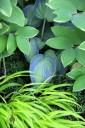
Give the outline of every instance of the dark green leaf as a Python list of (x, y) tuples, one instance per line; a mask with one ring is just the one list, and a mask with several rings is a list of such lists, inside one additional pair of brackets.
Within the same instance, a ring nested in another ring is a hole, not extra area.
[(48, 6), (55, 10), (55, 14), (58, 16), (53, 20), (56, 22), (66, 22), (72, 19), (72, 14), (73, 14), (77, 13), (76, 8), (70, 1), (66, 0), (53, 0), (49, 1), (49, 2)]
[(34, 10), (36, 18), (37, 17), (40, 19), (45, 19), (49, 21), (53, 21), (54, 17), (56, 16), (53, 12), (53, 10), (46, 5), (46, 2), (49, 0), (36, 0)]
[(84, 90), (85, 88), (85, 75), (78, 77), (73, 86), (73, 90), (74, 92)]
[(31, 38), (37, 35), (39, 31), (36, 29), (32, 27), (28, 26), (21, 28), (17, 30), (16, 35), (21, 36), (28, 37), (26, 38)]
[(41, 21), (41, 20), (37, 18), (34, 14), (34, 5), (27, 5), (23, 10), (24, 14), (27, 19), (27, 25), (34, 27), (38, 27), (40, 25)]
[(8, 53), (6, 49), (4, 49), (4, 50), (0, 55), (0, 60), (3, 58), (7, 57), (11, 55), (12, 55), (12, 53)]
[(80, 11), (85, 11), (85, 0), (72, 0), (69, 2), (73, 3), (74, 6), (75, 4), (76, 9)]
[(13, 34), (9, 34), (9, 36), (7, 42), (7, 49), (8, 53), (13, 53), (15, 50), (17, 46), (16, 43), (16, 39), (14, 35)]
[(26, 38), (22, 36), (17, 36), (16, 39), (18, 48), (19, 48), (22, 53), (23, 51), (23, 53), (28, 55), (29, 53), (29, 46), (28, 42), (29, 44), (29, 39)]
[(70, 27), (62, 26), (55, 26), (51, 28), (53, 33), (55, 33), (53, 34), (59, 37), (65, 37), (71, 40), (73, 44), (80, 44), (81, 42), (80, 38), (79, 37), (75, 31), (75, 30), (70, 29)]
[(79, 13), (75, 15), (74, 14), (72, 19), (73, 20), (71, 20), (74, 25), (83, 31), (85, 31), (85, 21), (84, 23), (85, 19), (85, 12), (81, 13)]
[(16, 5), (18, 0), (10, 0), (12, 4)]
[(3, 51), (6, 47), (7, 41), (7, 37), (3, 35), (4, 36), (0, 36), (0, 53), (3, 52)]
[(66, 38), (62, 37), (58, 37), (56, 38), (52, 38), (46, 41), (46, 44), (51, 47), (57, 49), (65, 49), (73, 47), (72, 46), (72, 41)]
[(61, 56), (61, 60), (64, 66), (65, 67), (70, 64), (75, 60), (76, 56), (76, 54), (75, 49), (71, 48), (69, 49), (67, 49), (62, 52)]
[(12, 12), (12, 8), (10, 0), (0, 0), (0, 12), (4, 15), (8, 17), (10, 17)]
[(85, 58), (84, 60), (85, 56), (85, 51), (77, 48), (76, 51), (76, 58), (78, 62), (84, 66), (85, 66)]
[(25, 25), (25, 18), (23, 13), (19, 7), (13, 5), (13, 7), (12, 12), (10, 17), (7, 17), (3, 15), (0, 15), (1, 18), (6, 21), (12, 23), (16, 24), (22, 27)]
[(76, 79), (82, 75), (85, 75), (85, 68), (83, 67), (78, 68), (74, 69), (68, 73), (67, 72), (67, 76), (73, 79)]
[(85, 51), (85, 41), (79, 45), (78, 48)]
[(2, 29), (0, 29), (0, 35), (2, 35), (6, 33), (9, 29), (9, 26), (4, 23), (2, 23)]

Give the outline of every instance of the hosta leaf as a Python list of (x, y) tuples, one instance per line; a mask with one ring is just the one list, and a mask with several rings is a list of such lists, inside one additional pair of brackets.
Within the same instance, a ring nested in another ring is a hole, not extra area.
[(10, 0), (12, 4), (16, 5), (18, 0)]
[(28, 37), (26, 38), (31, 38), (37, 35), (38, 34), (38, 30), (32, 27), (28, 26), (21, 28), (18, 30), (17, 29), (16, 35), (21, 36)]
[(24, 26), (25, 22), (25, 18), (23, 13), (19, 7), (13, 5), (12, 9), (13, 7), (12, 12), (10, 17), (3, 16), (5, 15), (0, 15), (1, 18), (6, 21), (12, 23), (16, 24), (22, 27)]
[(85, 41), (79, 45), (78, 48), (85, 51)]
[(4, 15), (8, 17), (10, 17), (12, 12), (12, 6), (10, 0), (0, 0), (0, 12)]
[(13, 34), (9, 34), (9, 36), (7, 42), (7, 49), (8, 53), (10, 53), (14, 52), (17, 46), (16, 43), (16, 39), (14, 35)]
[(31, 74), (30, 72), (31, 81), (36, 83), (38, 82), (40, 82), (38, 83), (43, 82), (48, 79), (48, 83), (52, 78), (52, 77), (54, 74), (56, 70), (56, 56), (54, 52), (51, 52), (51, 50), (47, 50), (49, 51), (46, 51), (45, 55), (41, 54), (39, 54), (33, 57), (33, 58), (30, 64), (30, 68)]
[(81, 42), (80, 44), (85, 41), (85, 31), (83, 31), (76, 27), (74, 27), (74, 29), (79, 38), (80, 38)]
[(53, 10), (46, 5), (47, 0), (36, 0), (34, 10), (36, 18), (37, 17), (40, 19), (45, 19), (49, 21), (53, 21), (53, 20), (55, 16), (55, 13), (54, 15)]
[(1, 22), (0, 25), (0, 29), (4, 28), (3, 27)]
[(57, 49), (65, 49), (73, 47), (72, 46), (72, 41), (67, 38), (62, 37), (58, 37), (56, 38), (52, 38), (46, 41), (46, 44), (51, 47)]
[(7, 41), (7, 37), (3, 35), (4, 36), (0, 36), (0, 54), (6, 47)]
[(11, 55), (12, 55), (12, 53), (8, 53), (6, 49), (4, 49), (4, 50), (0, 55), (0, 59), (5, 58), (3, 57), (7, 57)]
[(66, 49), (66, 50), (62, 52), (61, 56), (61, 60), (64, 66), (65, 67), (74, 61), (76, 57), (76, 53), (74, 49), (72, 48), (68, 49)]
[(85, 68), (83, 67), (78, 68), (74, 69), (68, 73), (67, 72), (67, 76), (73, 79), (76, 79), (82, 75), (85, 75)]
[(29, 50), (29, 54), (27, 55), (25, 55), (26, 60), (29, 62), (30, 62), (35, 55), (39, 54), (39, 52), (38, 43), (36, 38), (31, 38), (29, 44), (28, 42), (29, 47), (28, 45)]
[(23, 10), (24, 14), (27, 19), (27, 25), (34, 27), (38, 27), (40, 25), (41, 21), (41, 20), (37, 18), (34, 14), (34, 5), (27, 5)]
[(22, 36), (17, 36), (16, 39), (18, 48), (19, 48), (22, 53), (23, 51), (23, 53), (28, 55), (29, 53), (29, 47), (28, 42), (29, 44), (29, 39), (26, 38)]
[(85, 75), (78, 77), (73, 86), (73, 91), (76, 91), (74, 92), (79, 91), (80, 91), (85, 89)]
[(84, 11), (85, 9), (85, 5), (84, 7), (85, 3), (85, 0), (73, 0), (69, 1), (74, 4), (72, 5), (75, 5), (76, 9), (80, 11)]
[(2, 29), (0, 29), (0, 35), (2, 35), (6, 33), (9, 29), (9, 26), (4, 23), (2, 23)]
[(61, 37), (65, 37), (71, 40), (73, 44), (80, 44), (81, 42), (80, 38), (79, 37), (75, 31), (75, 30), (70, 29), (69, 27), (61, 26), (55, 26), (51, 28), (53, 33), (54, 33), (54, 35)]
[(85, 66), (85, 58), (84, 60), (85, 55), (85, 51), (80, 49), (76, 49), (76, 58), (79, 63)]
[(55, 14), (58, 16), (53, 20), (56, 22), (66, 22), (72, 19), (72, 14), (78, 13), (77, 12), (75, 7), (70, 1), (66, 0), (53, 0), (49, 2), (48, 6), (55, 10)]
[(73, 20), (71, 20), (74, 25), (83, 31), (85, 31), (85, 21), (84, 23), (85, 19), (85, 12), (81, 13), (79, 13), (75, 15), (74, 14), (72, 19)]

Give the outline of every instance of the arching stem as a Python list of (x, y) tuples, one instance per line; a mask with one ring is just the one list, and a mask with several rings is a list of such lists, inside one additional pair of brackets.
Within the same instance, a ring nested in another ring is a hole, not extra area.
[(6, 77), (6, 69), (5, 58), (3, 56), (3, 62), (4, 74)]
[(43, 39), (45, 27), (46, 19), (44, 19), (43, 22), (42, 30), (41, 35), (41, 41)]

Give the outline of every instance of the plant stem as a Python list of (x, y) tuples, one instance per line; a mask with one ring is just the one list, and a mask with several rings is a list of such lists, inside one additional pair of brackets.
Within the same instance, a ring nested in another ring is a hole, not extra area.
[(45, 27), (46, 20), (44, 18), (43, 23), (41, 35), (41, 41), (43, 38)]
[(5, 58), (3, 56), (3, 62), (4, 74), (6, 77), (6, 67), (5, 62)]

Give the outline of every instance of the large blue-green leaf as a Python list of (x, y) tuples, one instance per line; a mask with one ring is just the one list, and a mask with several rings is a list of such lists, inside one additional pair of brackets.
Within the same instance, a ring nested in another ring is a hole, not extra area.
[(54, 15), (53, 10), (46, 5), (46, 2), (48, 2), (48, 0), (36, 0), (34, 10), (36, 18), (37, 17), (40, 19), (45, 19), (49, 21), (53, 21), (53, 20), (55, 16), (55, 13)]
[(77, 13), (76, 7), (69, 1), (67, 0), (50, 0), (48, 4), (48, 6), (54, 10), (54, 12), (57, 16), (58, 17), (54, 18), (54, 21), (57, 22), (66, 22), (72, 19), (72, 15)]
[[(31, 74), (30, 72), (31, 81), (35, 83), (45, 82), (43, 81), (47, 80), (49, 82), (52, 78), (52, 77), (54, 74), (56, 70), (56, 56), (54, 52), (51, 52), (51, 50), (47, 52), (46, 51), (45, 55), (41, 54), (37, 54), (39, 55), (34, 56), (30, 64), (30, 68)], [(49, 53), (50, 52), (52, 53)]]
[(29, 50), (29, 54), (26, 54), (24, 55), (27, 61), (30, 62), (35, 55), (39, 54), (39, 52), (38, 43), (36, 38), (31, 38), (28, 44), (28, 50), (29, 48), (28, 52)]
[(8, 22), (16, 24), (22, 27), (25, 25), (25, 18), (23, 13), (21, 9), (18, 7), (14, 5), (12, 7), (12, 12), (10, 17), (5, 16), (0, 14), (0, 17), (4, 20)]
[(27, 5), (23, 10), (24, 14), (27, 19), (27, 25), (34, 27), (38, 27), (40, 25), (41, 21), (41, 20), (37, 18), (34, 14), (34, 5)]
[(9, 17), (11, 16), (12, 10), (12, 6), (10, 0), (0, 0), (0, 13), (1, 13), (6, 16)]

